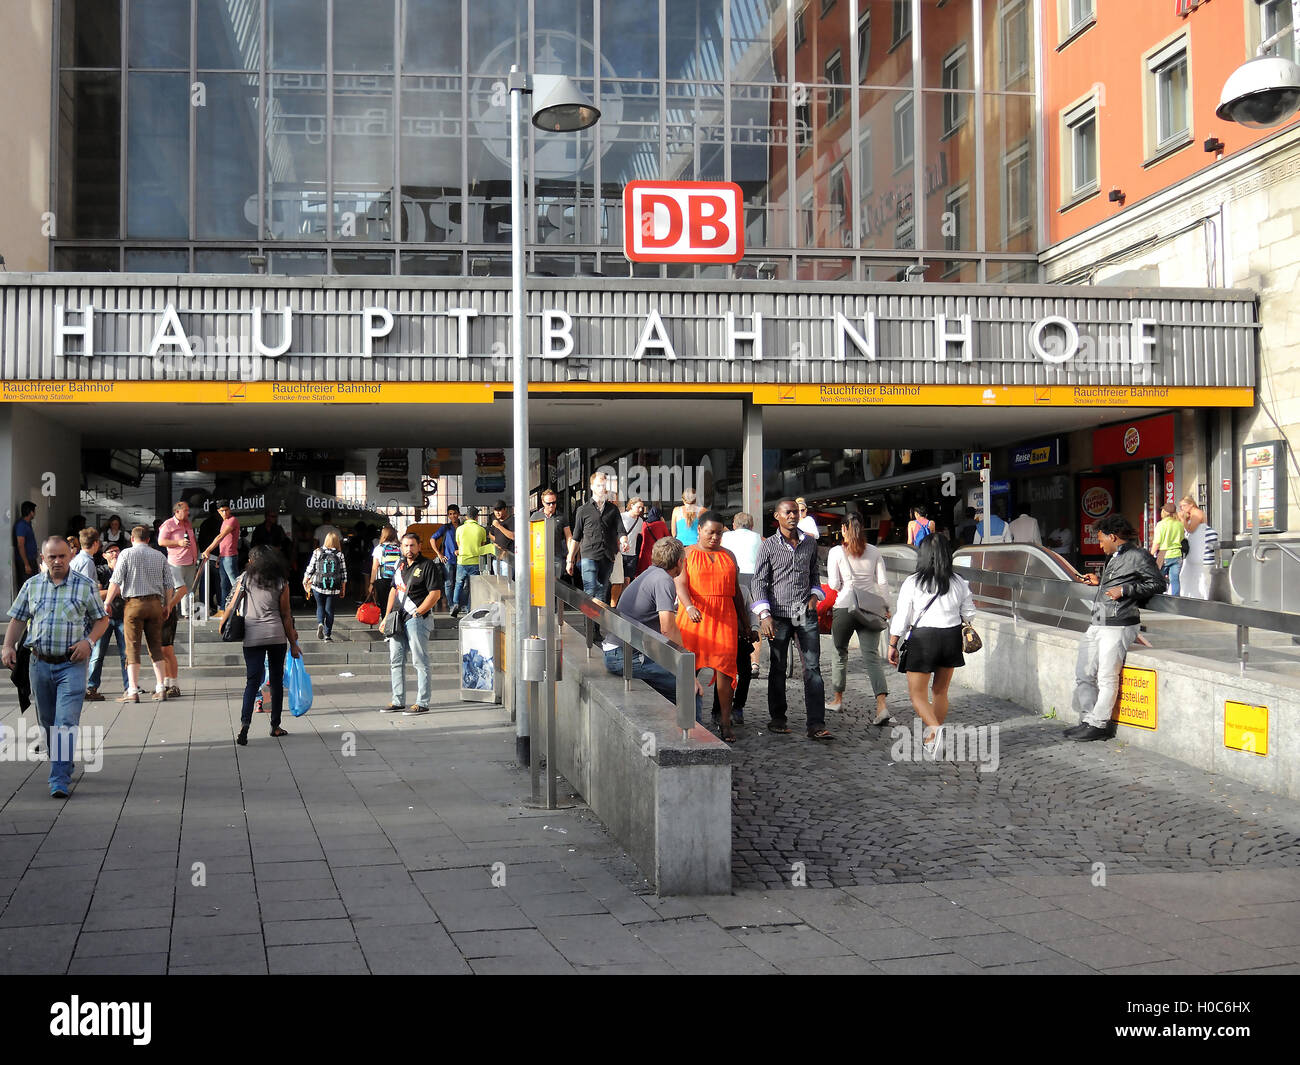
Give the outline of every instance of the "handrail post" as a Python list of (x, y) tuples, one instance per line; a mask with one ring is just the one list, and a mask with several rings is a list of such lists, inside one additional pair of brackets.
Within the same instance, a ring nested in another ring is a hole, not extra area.
[(681, 730), (683, 740), (687, 739), (691, 730), (695, 724), (695, 657), (693, 653), (682, 653), (678, 659), (676, 672), (677, 724)]

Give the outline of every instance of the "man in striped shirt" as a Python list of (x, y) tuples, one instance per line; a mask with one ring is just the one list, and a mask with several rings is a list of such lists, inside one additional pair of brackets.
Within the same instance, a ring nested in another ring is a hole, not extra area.
[(832, 738), (825, 726), (825, 686), (820, 670), (820, 639), (815, 605), (824, 597), (819, 578), (816, 540), (799, 529), (799, 510), (797, 501), (788, 497), (778, 502), (775, 514), (778, 532), (760, 544), (751, 587), (754, 599), (751, 610), (759, 617), (761, 635), (770, 641), (768, 699), (771, 733), (789, 733), (785, 685), (790, 639), (797, 637), (802, 658), (808, 738), (822, 740)]
[(1180, 573), (1180, 593), (1182, 597), (1209, 601), (1211, 597), (1211, 583), (1218, 557), (1218, 534), (1208, 523), (1206, 514), (1191, 497), (1187, 496), (1180, 502), (1180, 511), (1187, 534), (1188, 549)]
[(65, 539), (50, 536), (42, 550), (47, 572), (36, 574), (24, 583), (9, 612), (10, 619), (0, 658), (6, 668), (15, 668), (19, 640), (26, 634), (25, 645), (31, 650), (30, 677), (38, 718), (50, 755), (49, 785), (52, 798), (69, 798), (75, 741), (86, 690), (87, 664), (93, 649), (108, 627), (108, 619), (99, 599), (97, 583), (70, 569), (71, 550)]

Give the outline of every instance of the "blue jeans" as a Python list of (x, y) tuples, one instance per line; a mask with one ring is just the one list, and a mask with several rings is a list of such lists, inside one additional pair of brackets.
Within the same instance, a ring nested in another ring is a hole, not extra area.
[(583, 558), (580, 562), (580, 569), (583, 587), (586, 594), (608, 604), (610, 597), (610, 577), (613, 563), (612, 559), (599, 560)]
[(87, 679), (87, 662), (53, 664), (40, 661), (33, 656), (30, 662), (29, 674), (38, 720), (49, 753), (51, 766), (48, 780), (51, 792), (68, 790), (72, 773), (76, 732), (80, 722)]
[(288, 644), (284, 644), (244, 647), (243, 652), (246, 665), (246, 683), (243, 696), (241, 715), (242, 726), (246, 727), (251, 724), (257, 696), (265, 678), (269, 684), (271, 693), (271, 729), (279, 728), (283, 706), (283, 673)]
[(228, 601), (233, 590), (234, 585), (238, 577), (237, 556), (222, 556), (220, 560), (220, 601), (223, 608)]
[(469, 610), (470, 602), (469, 577), (480, 573), (480, 567), (478, 563), (471, 565), (457, 565), (455, 585), (452, 601), (453, 605), (458, 606), (465, 610)]
[(1169, 585), (1169, 594), (1176, 597), (1180, 595), (1180, 571), (1184, 559), (1180, 558), (1165, 561), (1160, 568)]
[(316, 605), (316, 615), (318, 624), (324, 624), (326, 636), (332, 634), (332, 628), (334, 620), (336, 596), (324, 594), (318, 591), (313, 592)]
[[(450, 555), (445, 562), (444, 601), (448, 609), (455, 604), (453, 593), (457, 582), (458, 570), (457, 559), (455, 555)], [(382, 610), (384, 605), (381, 601), (380, 605)]]
[(88, 689), (98, 690), (101, 682), (103, 663), (111, 638), (115, 633), (119, 651), (124, 693), (129, 687), (125, 655), (126, 646), (123, 621), (110, 618), (109, 627), (94, 647), (89, 662)]
[(390, 657), (391, 705), (405, 706), (406, 690), (404, 671), (408, 653), (415, 668), (417, 679), (417, 705), (427, 707), (431, 700), (429, 657), (429, 630), (432, 618), (405, 614), (404, 624), (399, 627), (398, 636), (387, 641)]
[(772, 615), (775, 633), (770, 642), (770, 661), (768, 687), (769, 714), (773, 723), (785, 724), (787, 708), (785, 688), (789, 646), (792, 636), (797, 638), (802, 660), (808, 730), (820, 729), (824, 726), (825, 712), (825, 696), (824, 681), (820, 671), (820, 639), (815, 611), (810, 609), (805, 612), (804, 624), (796, 626), (790, 618)]
[[(676, 689), (676, 678), (667, 668), (647, 658), (640, 652), (633, 652), (633, 678), (644, 681), (658, 693), (675, 705), (677, 696)], [(624, 647), (604, 651), (606, 668), (610, 673), (620, 676), (624, 676)], [(702, 721), (702, 697), (696, 694), (695, 701), (696, 722)]]

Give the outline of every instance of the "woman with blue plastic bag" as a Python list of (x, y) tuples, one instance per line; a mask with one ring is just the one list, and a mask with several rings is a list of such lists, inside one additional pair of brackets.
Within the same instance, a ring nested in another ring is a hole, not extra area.
[(284, 669), (286, 653), (302, 658), (290, 609), (288, 575), (280, 555), (271, 548), (262, 545), (252, 549), (247, 566), (237, 582), (227, 613), (234, 612), (242, 616), (244, 622), (243, 651), (246, 667), (246, 680), (241, 713), (241, 729), (235, 742), (247, 746), (247, 736), (265, 669), (268, 673), (271, 697), (271, 736), (279, 738), (289, 734), (280, 727), (284, 696)]

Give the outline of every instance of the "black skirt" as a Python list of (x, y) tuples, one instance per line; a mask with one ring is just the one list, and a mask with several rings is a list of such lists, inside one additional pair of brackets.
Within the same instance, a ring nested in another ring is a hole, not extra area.
[(942, 668), (958, 668), (964, 666), (964, 661), (961, 625), (948, 628), (936, 628), (920, 627), (914, 628), (907, 644), (906, 669), (900, 663), (900, 672), (907, 672), (931, 674)]

